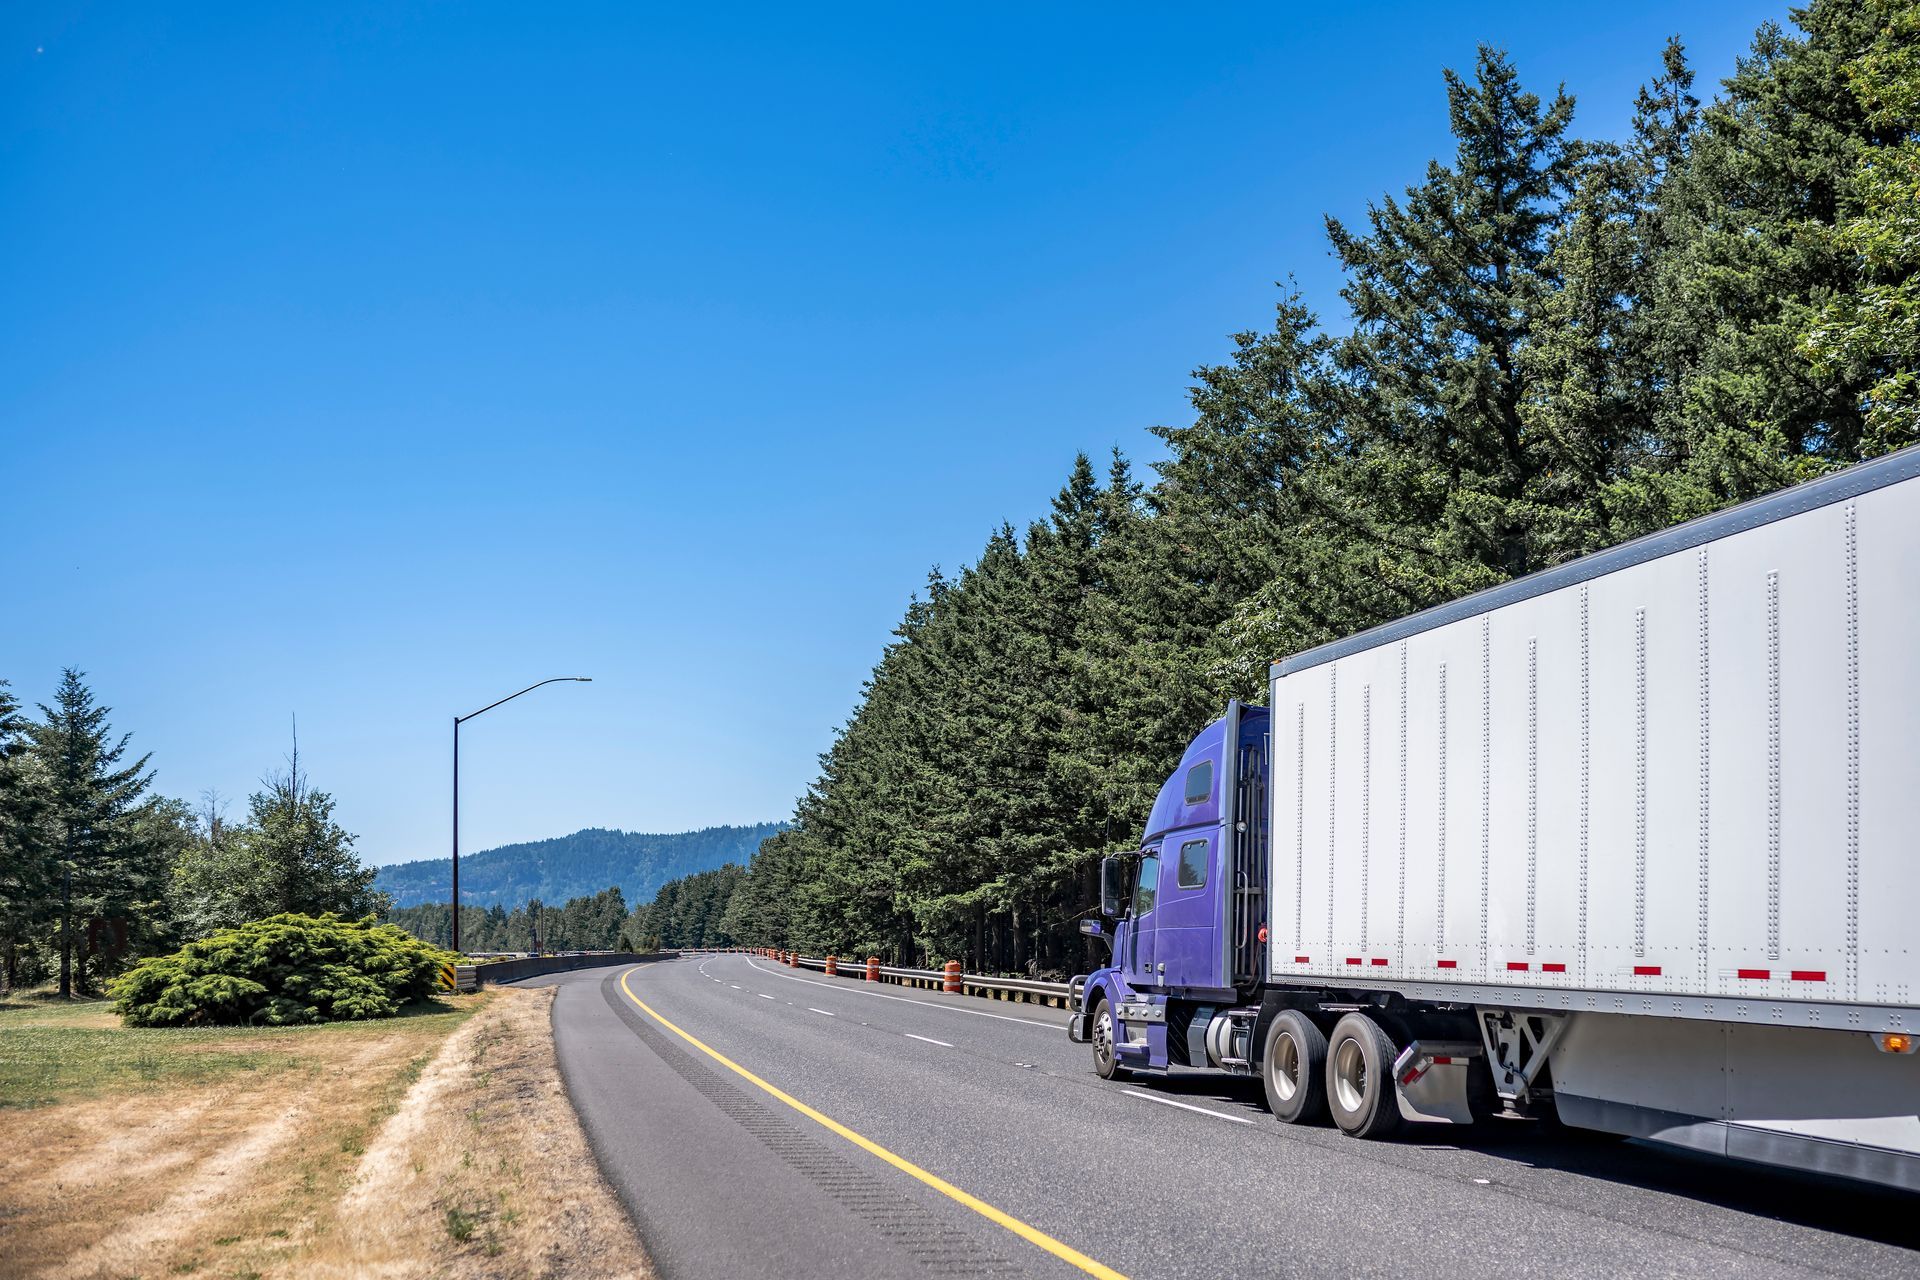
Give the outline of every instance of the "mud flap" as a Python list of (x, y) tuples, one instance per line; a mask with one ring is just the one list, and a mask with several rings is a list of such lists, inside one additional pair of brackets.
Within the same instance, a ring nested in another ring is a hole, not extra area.
[(1472, 1124), (1474, 1119), (1468, 1099), (1468, 1084), (1471, 1059), (1482, 1056), (1482, 1047), (1472, 1042), (1415, 1041), (1396, 1057), (1393, 1068), (1399, 1112), (1406, 1121), (1429, 1123)]

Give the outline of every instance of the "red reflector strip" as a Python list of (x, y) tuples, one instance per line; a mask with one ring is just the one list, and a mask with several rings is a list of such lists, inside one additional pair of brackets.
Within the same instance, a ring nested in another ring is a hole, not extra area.
[(1457, 968), (1457, 960), (1443, 959), (1437, 962), (1437, 967), (1444, 969), (1450, 969)]
[(1544, 963), (1542, 967), (1543, 972), (1556, 973), (1564, 973), (1567, 966), (1563, 963)]
[(1373, 966), (1388, 966), (1389, 960), (1385, 958), (1372, 958), (1370, 962)]
[(1738, 969), (1736, 975), (1738, 979), (1747, 980), (1770, 980), (1770, 971), (1766, 969)]
[(1451, 1065), (1455, 1059), (1449, 1056), (1437, 1056), (1432, 1059), (1433, 1065)]
[(1636, 976), (1660, 976), (1662, 971), (1660, 966), (1633, 966), (1633, 974)]
[(1791, 980), (1798, 981), (1824, 982), (1826, 978), (1825, 971), (1795, 970), (1790, 973)]
[(1309, 956), (1298, 955), (1294, 957), (1294, 963), (1299, 964), (1305, 964), (1309, 963)]
[(1506, 967), (1507, 971), (1527, 971), (1530, 965), (1526, 962), (1507, 962)]
[(1345, 963), (1350, 966), (1358, 966), (1362, 964), (1362, 959), (1355, 957), (1346, 958)]

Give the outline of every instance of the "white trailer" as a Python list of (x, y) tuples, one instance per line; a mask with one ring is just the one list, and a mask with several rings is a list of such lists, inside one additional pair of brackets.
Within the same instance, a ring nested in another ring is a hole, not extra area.
[(1389, 1000), (1409, 1008), (1472, 1011), (1479, 1043), (1379, 1045), (1393, 1050), (1400, 1113), (1425, 1120), (1468, 1118), (1466, 1057), (1484, 1055), (1500, 1099), (1513, 1110), (1552, 1108), (1565, 1123), (1920, 1190), (1920, 958), (1912, 940), (1920, 917), (1920, 450), (1906, 450), (1278, 662), (1272, 667), (1267, 959), (1271, 986), (1347, 994), (1358, 1011)]

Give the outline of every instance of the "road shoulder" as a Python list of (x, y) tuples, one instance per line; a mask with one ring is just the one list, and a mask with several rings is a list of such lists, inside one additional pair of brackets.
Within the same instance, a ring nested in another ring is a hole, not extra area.
[(598, 1170), (560, 1078), (551, 1031), (552, 988), (496, 990), (488, 1007), (448, 1041), (368, 1147), (353, 1185), (341, 1202), (337, 1237), (311, 1251), (302, 1274), (319, 1276), (430, 1275), (465, 1280), (494, 1276), (650, 1280), (653, 1272), (631, 1223)]

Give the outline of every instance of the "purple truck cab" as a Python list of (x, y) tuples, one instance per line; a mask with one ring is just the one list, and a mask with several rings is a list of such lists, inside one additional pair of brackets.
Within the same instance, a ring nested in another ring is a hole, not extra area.
[(1086, 922), (1086, 931), (1112, 937), (1112, 963), (1075, 982), (1069, 1034), (1075, 1041), (1092, 1041), (1103, 1076), (1118, 1069), (1161, 1070), (1171, 1065), (1215, 1066), (1243, 1070), (1255, 1011), (1241, 1007), (1255, 994), (1264, 973), (1265, 859), (1267, 711), (1235, 703), (1194, 739), (1155, 800), (1138, 854), (1107, 859), (1102, 866), (1102, 920)]

